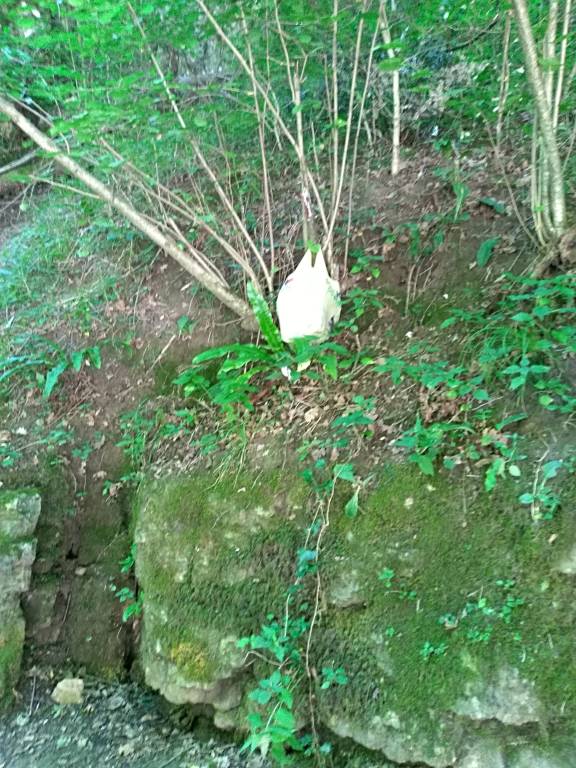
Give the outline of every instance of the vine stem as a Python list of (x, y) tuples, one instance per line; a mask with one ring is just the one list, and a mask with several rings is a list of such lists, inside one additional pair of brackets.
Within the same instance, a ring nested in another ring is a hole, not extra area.
[[(330, 524), (330, 512), (335, 492), (336, 484), (336, 478), (334, 478), (332, 484), (331, 492), (326, 504), (325, 510), (323, 513), (323, 521), (316, 542), (316, 585), (314, 609), (310, 623), (306, 645), (305, 656), (305, 666), (308, 683), (308, 694), (310, 718), (314, 749), (317, 755), (319, 755), (319, 748), (315, 709), (314, 674), (310, 664), (310, 652), (313, 634), (320, 612), (320, 601), (322, 589), (322, 584), (319, 566), (322, 539)], [(319, 505), (319, 510), (322, 510), (323, 505)]]

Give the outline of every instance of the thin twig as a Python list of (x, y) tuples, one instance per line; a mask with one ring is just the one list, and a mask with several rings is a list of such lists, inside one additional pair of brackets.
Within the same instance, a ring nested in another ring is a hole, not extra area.
[(486, 122), (486, 128), (488, 137), (493, 149), (495, 157), (501, 171), (504, 182), (506, 186), (512, 207), (518, 221), (522, 229), (535, 247), (539, 249), (539, 245), (527, 226), (521, 214), (505, 167), (500, 153), (497, 148), (491, 133), (490, 126)]
[(512, 13), (510, 10), (506, 13), (503, 40), (503, 53), (498, 102), (496, 128), (496, 148), (500, 152), (503, 125), (505, 108), (508, 94), (510, 81), (509, 74), (510, 70), (509, 51), (511, 32)]
[[(379, 22), (378, 20), (372, 39), (368, 59), (367, 69), (363, 92), (361, 99), (352, 155), (352, 162), (348, 194), (348, 209), (345, 242), (345, 246), (343, 270), (344, 274), (347, 273), (352, 217), (353, 198), (355, 183), (359, 143), (360, 136), (362, 125), (366, 99), (370, 82), (373, 60), (379, 29)], [(381, 0), (379, 10), (379, 14), (384, 6), (385, 0)]]
[(340, 174), (337, 193), (334, 200), (327, 234), (325, 240), (326, 249), (329, 257), (329, 262), (333, 267), (332, 250), (331, 243), (340, 204), (346, 171), (352, 124), (354, 105), (356, 98), (356, 85), (358, 73), (362, 40), (364, 27), (364, 15), (366, 12), (369, 4), (369, 0), (364, 0), (362, 7), (362, 14), (358, 24), (356, 39), (353, 65), (350, 88), (350, 94), (348, 107), (346, 131), (342, 153), (340, 168)]

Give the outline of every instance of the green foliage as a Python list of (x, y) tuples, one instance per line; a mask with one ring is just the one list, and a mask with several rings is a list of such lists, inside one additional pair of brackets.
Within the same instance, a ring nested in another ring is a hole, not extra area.
[[(291, 350), (283, 344), (267, 304), (261, 295), (251, 288), (248, 293), (264, 339), (262, 344), (246, 343), (237, 343), (209, 349), (195, 356), (190, 367), (186, 369), (174, 380), (174, 384), (182, 387), (185, 396), (204, 398), (216, 404), (226, 416), (233, 416), (238, 406), (250, 411), (254, 410), (253, 398), (267, 382), (281, 380), (287, 371), (291, 382), (297, 381), (304, 375), (314, 380), (320, 375), (312, 369), (308, 370), (308, 364), (317, 364), (326, 375), (333, 379), (339, 378), (342, 373), (351, 369), (358, 357), (344, 347), (331, 341), (318, 342), (314, 339), (296, 339)], [(218, 364), (215, 372), (214, 365), (218, 360)]]
[(523, 493), (519, 496), (519, 502), (523, 505), (530, 507), (531, 516), (534, 521), (551, 520), (561, 505), (561, 500), (557, 492), (550, 488), (549, 484), (552, 479), (556, 478), (562, 468), (570, 472), (574, 471), (574, 461), (572, 456), (569, 461), (555, 459), (538, 465), (531, 491)]
[(111, 588), (120, 603), (125, 604), (122, 615), (122, 621), (127, 622), (131, 619), (138, 617), (143, 613), (144, 601), (144, 591), (139, 591), (137, 595), (134, 590), (128, 587), (117, 588), (113, 584)]
[[(409, 349), (407, 357), (390, 356), (373, 367), (377, 373), (390, 376), (392, 383), (398, 387), (407, 378), (433, 394), (438, 404), (453, 402), (453, 416), (448, 420), (430, 418), (427, 424), (419, 414), (414, 423), (396, 442), (396, 446), (407, 450), (409, 459), (426, 475), (434, 475), (438, 459), (442, 457), (444, 468), (451, 469), (464, 462), (477, 462), (485, 467), (485, 489), (492, 492), (498, 480), (508, 476), (519, 478), (523, 474), (519, 463), (526, 458), (519, 449), (519, 435), (505, 430), (507, 426), (525, 418), (525, 414), (517, 414), (495, 421), (489, 403), (499, 396), (503, 385), (511, 393), (522, 392), (524, 397), (529, 389), (538, 394), (538, 404), (547, 410), (570, 414), (576, 411), (576, 400), (573, 386), (563, 372), (563, 362), (576, 352), (574, 327), (557, 321), (575, 313), (576, 282), (572, 274), (538, 280), (509, 276), (496, 307), (490, 310), (457, 310), (441, 326), (445, 329), (458, 325), (461, 333), (467, 333), (467, 353), (472, 356), (472, 363), (456, 365), (444, 360), (421, 361), (422, 349), (417, 345)], [(560, 502), (545, 484), (553, 477), (543, 473), (536, 483), (535, 490), (521, 495), (520, 502), (531, 508), (533, 519), (550, 519)]]
[(271, 715), (264, 717), (260, 711), (252, 712), (248, 718), (251, 731), (243, 747), (253, 752), (257, 749), (265, 755), (269, 753), (271, 758), (281, 766), (291, 762), (290, 752), (304, 752), (307, 743), (296, 736), (296, 720), (294, 712), (294, 690), (299, 680), (294, 671), (300, 666), (302, 658), (299, 643), (305, 636), (309, 625), (303, 616), (290, 620), (280, 625), (271, 614), (268, 618), (270, 623), (261, 627), (260, 634), (238, 640), (238, 647), (268, 655), (278, 666), (268, 678), (259, 679), (257, 688), (250, 693), (249, 699), (261, 709), (267, 708)]
[(497, 237), (486, 239), (480, 246), (476, 255), (476, 261), (479, 267), (485, 267), (491, 259), (494, 250), (501, 239)]
[(270, 349), (276, 352), (282, 351), (284, 346), (281, 338), (279, 329), (276, 325), (269, 307), (263, 296), (257, 291), (252, 282), (249, 282), (247, 288), (247, 294), (258, 323), (260, 329)]
[(99, 369), (102, 364), (100, 348), (96, 346), (89, 347), (68, 353), (58, 345), (46, 339), (39, 337), (32, 340), (29, 353), (22, 355), (13, 355), (0, 360), (0, 383), (6, 392), (6, 384), (10, 384), (13, 379), (23, 379), (36, 384), (41, 390), (43, 399), (49, 399), (63, 373), (71, 369), (78, 373), (85, 364)]
[(164, 441), (171, 440), (176, 436), (183, 437), (190, 436), (196, 423), (196, 415), (194, 411), (184, 408), (176, 408), (170, 412), (162, 408), (150, 408), (144, 403), (137, 409), (123, 413), (119, 417), (121, 433), (121, 439), (117, 442), (118, 447), (122, 448), (129, 461), (128, 471), (116, 482), (106, 480), (103, 490), (104, 495), (108, 495), (120, 485), (137, 485), (141, 480), (144, 467), (151, 455), (158, 450)]

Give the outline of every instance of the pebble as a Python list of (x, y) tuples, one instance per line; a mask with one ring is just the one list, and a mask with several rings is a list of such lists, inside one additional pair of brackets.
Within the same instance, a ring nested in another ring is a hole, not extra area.
[(65, 678), (59, 682), (53, 691), (51, 697), (57, 704), (64, 705), (80, 705), (83, 701), (84, 681), (80, 678)]

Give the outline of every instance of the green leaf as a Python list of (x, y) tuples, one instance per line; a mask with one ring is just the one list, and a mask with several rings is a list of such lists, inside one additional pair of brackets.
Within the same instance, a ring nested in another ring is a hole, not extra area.
[(281, 338), (279, 330), (275, 323), (268, 305), (262, 294), (258, 291), (251, 281), (247, 284), (247, 295), (263, 335), (271, 348), (275, 351), (280, 351), (284, 349), (284, 345)]
[(524, 420), (528, 417), (527, 413), (521, 412), (523, 413), (514, 414), (506, 417), (502, 420), (496, 424), (496, 429), (500, 431), (511, 424), (519, 422)]
[(533, 322), (533, 317), (530, 313), (524, 312), (519, 312), (510, 318), (515, 322), (521, 323), (528, 322)]
[(510, 464), (508, 467), (508, 471), (511, 476), (514, 477), (520, 477), (521, 475), (521, 471), (517, 464)]
[(542, 478), (544, 482), (557, 476), (558, 472), (561, 468), (563, 464), (562, 460), (554, 460), (546, 463), (542, 468)]
[(543, 407), (547, 407), (553, 404), (554, 402), (554, 398), (547, 394), (542, 394), (539, 398), (539, 404), (543, 406)]
[(178, 318), (177, 323), (177, 327), (180, 334), (183, 334), (191, 331), (195, 326), (197, 321), (191, 320), (187, 315), (183, 315)]
[(524, 505), (528, 505), (532, 504), (535, 499), (534, 495), (531, 493), (525, 493), (518, 497), (519, 502)]
[(476, 258), (477, 264), (481, 267), (485, 267), (492, 256), (493, 250), (500, 240), (498, 236), (487, 240), (482, 243), (477, 251)]
[(414, 454), (410, 455), (409, 460), (415, 462), (422, 473), (429, 476), (433, 476), (435, 473), (435, 469), (434, 464), (432, 460), (428, 455), (422, 454)]
[(332, 379), (337, 380), (338, 376), (338, 358), (334, 355), (328, 355), (321, 358), (321, 362), (322, 366), (325, 371)]
[(359, 489), (357, 488), (352, 496), (348, 501), (345, 506), (344, 511), (346, 516), (353, 519), (357, 516), (359, 509)]
[(71, 354), (70, 358), (72, 366), (74, 371), (79, 372), (81, 368), (84, 358), (84, 351), (76, 351)]
[(90, 348), (86, 349), (86, 354), (89, 360), (96, 369), (100, 369), (102, 363), (100, 350), (98, 346), (95, 346)]
[(489, 207), (490, 207), (500, 214), (505, 214), (507, 209), (503, 202), (499, 201), (492, 197), (483, 197), (478, 201), (480, 202)]
[(523, 375), (511, 379), (509, 387), (511, 390), (515, 390), (525, 385), (526, 381), (526, 377)]
[(295, 728), (295, 719), (293, 713), (284, 707), (280, 707), (277, 711), (275, 717), (275, 724), (289, 731), (293, 731)]
[(386, 72), (391, 72), (396, 71), (400, 69), (403, 63), (403, 59), (399, 57), (389, 57), (378, 62), (378, 67), (381, 71)]
[(354, 482), (355, 480), (354, 468), (352, 464), (335, 464), (333, 471), (333, 475), (335, 479), (339, 479), (344, 480), (348, 482)]
[(42, 396), (45, 400), (49, 398), (55, 387), (60, 376), (68, 367), (68, 361), (62, 361), (47, 373)]
[(272, 697), (271, 691), (263, 689), (259, 687), (251, 692), (248, 697), (252, 701), (256, 703), (261, 705), (265, 705), (269, 702)]

